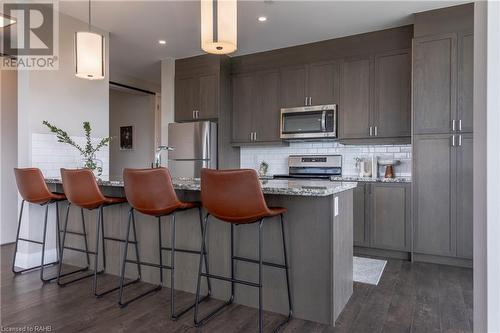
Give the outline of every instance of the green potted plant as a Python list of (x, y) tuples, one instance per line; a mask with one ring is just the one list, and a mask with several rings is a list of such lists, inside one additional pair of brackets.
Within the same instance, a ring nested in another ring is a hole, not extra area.
[(69, 136), (67, 132), (44, 120), (43, 124), (48, 127), (50, 131), (56, 135), (59, 142), (67, 144), (77, 149), (82, 156), (81, 167), (91, 169), (97, 177), (101, 177), (103, 169), (102, 166), (102, 161), (98, 160), (95, 155), (101, 148), (108, 146), (112, 138), (108, 137), (101, 139), (95, 146), (92, 144), (91, 135), (92, 129), (89, 122), (83, 122), (83, 128), (85, 133), (86, 143), (83, 148), (79, 145)]

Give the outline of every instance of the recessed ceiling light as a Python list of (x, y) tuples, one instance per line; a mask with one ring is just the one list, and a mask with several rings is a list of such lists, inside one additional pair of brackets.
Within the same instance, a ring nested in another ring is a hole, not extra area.
[(263, 16), (259, 16), (261, 17), (258, 17), (258, 21), (263, 22), (267, 21), (267, 17)]
[(3, 28), (13, 24), (17, 22), (16, 21), (14, 18), (4, 14), (0, 13), (0, 27)]
[(163, 45), (167, 44), (166, 43), (166, 41), (164, 40), (158, 40), (158, 44)]

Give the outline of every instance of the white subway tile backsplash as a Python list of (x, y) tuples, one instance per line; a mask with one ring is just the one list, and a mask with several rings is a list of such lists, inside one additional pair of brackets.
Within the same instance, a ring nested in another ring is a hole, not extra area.
[[(288, 173), (288, 155), (338, 154), (343, 156), (343, 175), (355, 175), (356, 173), (354, 158), (359, 157), (369, 158), (372, 154), (384, 160), (391, 159), (401, 160), (401, 164), (395, 166), (395, 172), (397, 176), (403, 176), (407, 177), (411, 176), (411, 166), (412, 150), (411, 145), (389, 145), (381, 146), (359, 145), (343, 145), (337, 142), (293, 142), (287, 147), (254, 147), (241, 147), (241, 168), (253, 168), (257, 170), (261, 162), (264, 161), (269, 164), (268, 174), (283, 174)], [(382, 175), (384, 171), (382, 166), (378, 171)]]
[[(33, 133), (31, 142), (32, 152), (32, 166), (40, 168), (45, 176), (49, 178), (60, 177), (60, 168), (76, 168), (80, 166), (82, 158), (78, 150), (66, 144), (58, 142), (56, 136), (52, 134), (43, 134)], [(102, 178), (105, 179), (109, 177), (109, 147), (105, 147), (96, 153), (96, 158), (102, 161), (103, 167), (103, 173)], [(84, 146), (86, 142), (85, 137), (71, 137), (79, 146)], [(102, 138), (92, 138), (94, 144)]]

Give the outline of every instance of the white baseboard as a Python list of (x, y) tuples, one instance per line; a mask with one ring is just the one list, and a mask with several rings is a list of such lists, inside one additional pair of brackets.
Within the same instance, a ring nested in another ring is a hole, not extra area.
[[(19, 252), (17, 254), (15, 266), (24, 269), (32, 267), (39, 266), (40, 265), (42, 252), (38, 250), (38, 252), (27, 253)], [(45, 254), (44, 262), (46, 264), (57, 261), (57, 251), (54, 247), (54, 249), (46, 249)]]

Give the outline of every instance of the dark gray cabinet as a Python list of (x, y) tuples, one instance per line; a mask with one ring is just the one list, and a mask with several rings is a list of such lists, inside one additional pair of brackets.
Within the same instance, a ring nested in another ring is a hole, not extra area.
[(353, 213), (353, 241), (355, 246), (369, 246), (369, 233), (368, 224), (369, 218), (367, 211), (368, 205), (365, 205), (366, 198), (365, 197), (367, 184), (366, 186), (364, 183), (358, 183), (358, 185), (353, 191), (353, 204), (354, 208)]
[(441, 35), (424, 37), (414, 39), (413, 88), (413, 130), (414, 134), (444, 133), (449, 132), (453, 129), (453, 122), (456, 118), (457, 74), (457, 33), (449, 33)]
[(473, 33), (470, 32), (458, 34), (458, 97), (457, 114), (456, 119), (460, 122), (456, 125), (458, 130), (464, 132), (473, 132), (473, 56), (474, 50)]
[(376, 55), (374, 60), (375, 62), (374, 106), (373, 111), (373, 135), (377, 137), (384, 138), (409, 137), (411, 133), (411, 56), (409, 50), (400, 50)]
[(279, 133), (279, 124), (280, 106), (279, 101), (280, 73), (276, 70), (270, 70), (251, 73), (234, 75), (232, 80), (233, 90), (233, 133), (232, 140), (234, 144), (252, 143), (259, 142), (276, 142), (280, 140)]
[(216, 119), (218, 116), (218, 96), (219, 92), (218, 81), (218, 73), (211, 74), (197, 75), (184, 77), (180, 75), (176, 76), (175, 93), (175, 122), (209, 119)]
[(232, 119), (233, 123), (232, 130), (232, 142), (237, 143), (251, 142), (253, 138), (253, 114), (255, 111), (255, 93), (256, 81), (255, 76), (252, 72), (251, 74), (245, 74), (237, 75), (232, 77), (233, 111), (233, 115)]
[(411, 251), (411, 184), (407, 183), (364, 183), (360, 182), (354, 191), (353, 196), (354, 209), (353, 214), (353, 234), (355, 246), (407, 252)]
[(356, 58), (346, 59), (342, 64), (341, 95), (339, 109), (339, 134), (342, 139), (359, 138), (365, 138), (373, 135), (373, 127), (370, 131), (371, 115), (371, 102), (370, 95), (373, 66), (371, 57)]
[(228, 73), (226, 68), (229, 62), (229, 58), (222, 56), (208, 55), (194, 57), (176, 60), (175, 67), (175, 107), (174, 118), (176, 122), (199, 120), (216, 120), (219, 118), (221, 106), (220, 102), (222, 94), (224, 102), (228, 94), (228, 90), (225, 85), (228, 80)]
[(339, 96), (340, 75), (339, 70), (339, 63), (335, 61), (320, 62), (282, 68), (280, 72), (280, 98), (280, 103), (282, 107), (294, 107), (315, 105), (338, 104)]
[(472, 259), (472, 217), (473, 145), (473, 133), (462, 133), (460, 134), (439, 134), (417, 135), (414, 140), (414, 210), (413, 214), (414, 228), (414, 250), (418, 253)]
[(410, 184), (382, 183), (370, 184), (370, 209), (371, 213), (370, 228), (370, 245), (374, 248), (403, 251), (410, 251), (411, 247), (411, 234), (410, 211), (411, 207), (410, 192)]
[(457, 195), (456, 199), (457, 217), (457, 256), (461, 258), (472, 259), (473, 257), (473, 169), (473, 133), (467, 133), (465, 134), (459, 134), (457, 140), (457, 155), (456, 159), (457, 177)]
[(414, 166), (413, 170), (414, 186), (413, 195), (414, 251), (420, 253), (447, 256), (456, 256), (456, 220), (455, 211), (456, 177), (455, 157), (453, 143), (453, 135), (447, 134), (430, 134), (428, 135), (420, 135), (414, 138), (413, 160)]
[(290, 107), (295, 107), (300, 106), (307, 105), (306, 97), (307, 85), (307, 65), (301, 65), (299, 66), (295, 66), (283, 68), (280, 71), (280, 102), (281, 106), (285, 108)]
[(307, 88), (310, 105), (316, 105), (339, 104), (340, 87), (340, 82), (339, 63), (330, 61), (331, 62), (321, 62), (308, 64), (308, 83)]
[(339, 108), (340, 112), (340, 139), (344, 140), (355, 139), (365, 139), (365, 142), (376, 142), (381, 139), (411, 137), (411, 99), (410, 95), (411, 77), (411, 57), (408, 49), (380, 53), (373, 56), (356, 57), (345, 59), (342, 64), (341, 95)]

